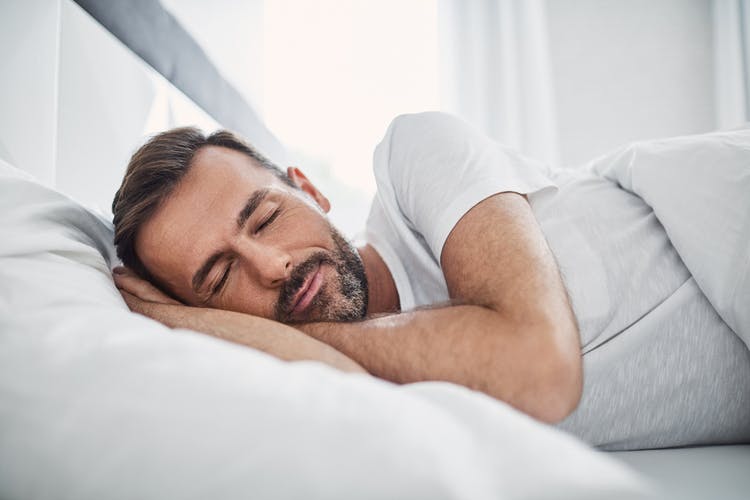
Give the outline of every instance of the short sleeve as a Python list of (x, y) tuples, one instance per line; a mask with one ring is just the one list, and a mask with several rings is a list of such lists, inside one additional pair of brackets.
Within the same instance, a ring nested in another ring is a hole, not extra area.
[(444, 243), (456, 223), (475, 205), (493, 194), (510, 191), (527, 195), (554, 186), (544, 165), (529, 159), (489, 138), (461, 119), (441, 112), (428, 112), (398, 116), (393, 120), (384, 138), (375, 150), (374, 171), (379, 193), (384, 199), (384, 205), (392, 205), (409, 224), (411, 230), (421, 234), (438, 264)]

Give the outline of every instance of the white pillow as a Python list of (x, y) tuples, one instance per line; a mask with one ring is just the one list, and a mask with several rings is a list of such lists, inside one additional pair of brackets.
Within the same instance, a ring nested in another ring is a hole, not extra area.
[(108, 269), (113, 262), (112, 225), (57, 192), (39, 185), (9, 165), (0, 165), (0, 448), (0, 499), (33, 499), (332, 498), (638, 498), (647, 489), (637, 476), (601, 453), (490, 398), (447, 383), (426, 383), (400, 387), (362, 375), (346, 375), (314, 362), (284, 363), (260, 352), (189, 331), (170, 330), (142, 316), (130, 313), (113, 285)]
[(623, 188), (641, 197), (653, 210), (689, 271), (718, 314), (750, 348), (750, 130), (744, 129), (637, 142), (594, 160), (587, 166), (593, 171), (616, 182)]

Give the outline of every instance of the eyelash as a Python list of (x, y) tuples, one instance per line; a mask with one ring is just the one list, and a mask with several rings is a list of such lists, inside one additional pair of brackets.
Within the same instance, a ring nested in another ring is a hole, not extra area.
[(274, 212), (257, 227), (256, 232), (256, 233), (259, 232), (265, 228), (269, 225), (276, 219), (279, 214), (279, 209), (277, 208)]
[(228, 278), (230, 269), (231, 268), (231, 264), (227, 266), (225, 271), (221, 278), (212, 291), (212, 295), (214, 295), (220, 291), (222, 289)]

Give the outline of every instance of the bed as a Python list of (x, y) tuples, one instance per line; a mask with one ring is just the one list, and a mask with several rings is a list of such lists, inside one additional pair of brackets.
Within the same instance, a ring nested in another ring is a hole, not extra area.
[(115, 263), (109, 205), (130, 154), (148, 134), (178, 125), (197, 125), (209, 131), (222, 125), (248, 136), (268, 157), (283, 164), (286, 152), (245, 101), (224, 81), (192, 39), (156, 1), (105, 2), (60, 0), (40, 0), (2, 6), (0, 43), (15, 49), (0, 60), (0, 223), (0, 498), (431, 498), (747, 498), (750, 493), (750, 445), (604, 453), (570, 435), (540, 423), (489, 397), (452, 384), (433, 382), (398, 386), (360, 375), (346, 375), (312, 362), (285, 363), (258, 352), (189, 331), (173, 331), (127, 310), (108, 273)]

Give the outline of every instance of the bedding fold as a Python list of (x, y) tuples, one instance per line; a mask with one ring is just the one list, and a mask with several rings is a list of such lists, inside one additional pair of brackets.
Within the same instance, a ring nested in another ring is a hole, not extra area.
[(670, 240), (702, 291), (720, 316), (750, 349), (750, 129), (636, 143), (593, 161), (587, 166), (595, 173), (618, 184), (622, 188), (640, 197), (649, 205), (664, 228)]

